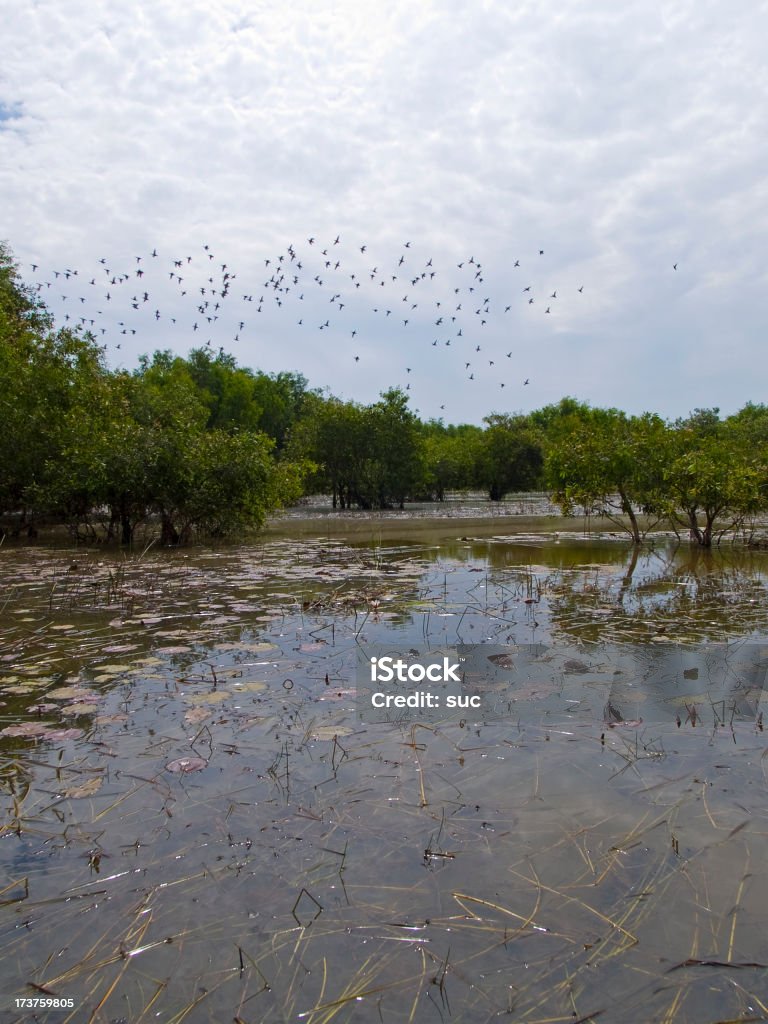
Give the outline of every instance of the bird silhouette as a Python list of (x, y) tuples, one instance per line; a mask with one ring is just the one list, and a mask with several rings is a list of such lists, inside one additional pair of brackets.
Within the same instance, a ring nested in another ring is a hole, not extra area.
[[(216, 340), (228, 339), (242, 345), (254, 340), (244, 310), (253, 310), (255, 279), (240, 272), (245, 286), (234, 295), (235, 268), (215, 256), (209, 244), (202, 245), (200, 256), (162, 256), (168, 244), (159, 242), (134, 251), (127, 259), (107, 257), (67, 268), (45, 269), (46, 261), (38, 258), (30, 265), (38, 292), (50, 289), (53, 279), (64, 289), (60, 301), (65, 307), (79, 300), (83, 314), (78, 329), (92, 328), (109, 342), (109, 330), (122, 315), (121, 331), (136, 331), (145, 345), (155, 343), (148, 322), (166, 331), (174, 328), (177, 345), (185, 330), (192, 336), (206, 322), (210, 331), (226, 332)], [(291, 331), (310, 322), (306, 317), (318, 314), (315, 322), (322, 331), (348, 330), (352, 338), (359, 337), (363, 323), (351, 318), (370, 314), (373, 287), (392, 287), (414, 241), (403, 242), (401, 252), (379, 258), (370, 270), (348, 264), (374, 250), (373, 243), (344, 245), (339, 232), (332, 232), (325, 244), (314, 235), (298, 246), (292, 244), (261, 254), (257, 264), (265, 275), (257, 312), (278, 317), (295, 310), (296, 316), (284, 322)], [(422, 269), (406, 276), (411, 291), (402, 297), (410, 312), (400, 325), (381, 301), (375, 308), (376, 315), (383, 313), (388, 321), (387, 344), (396, 345), (406, 327), (417, 340), (422, 329), (449, 326), (452, 338), (439, 334), (425, 339), (436, 357), (457, 370), (466, 351), (481, 352), (477, 332), (482, 329), (490, 376), (489, 385), (507, 386), (496, 370), (500, 357), (512, 358), (512, 351), (504, 353), (499, 343), (502, 324), (515, 326), (516, 306), (513, 302), (495, 304), (493, 293), (464, 311), (467, 296), (482, 295), (483, 265), (474, 255), (442, 267), (439, 252), (422, 261)], [(78, 276), (89, 282), (91, 298), (66, 292)], [(425, 308), (438, 310), (453, 293), (452, 311), (430, 318), (424, 315)], [(94, 265), (103, 268), (110, 290), (103, 290), (92, 275)], [(422, 379), (418, 366), (405, 369), (416, 392)], [(335, 306), (335, 324), (322, 314), (318, 300)], [(535, 278), (523, 290), (532, 306), (534, 286), (539, 292), (539, 280)], [(142, 277), (143, 293), (124, 285)], [(566, 297), (558, 305), (559, 319), (568, 311)], [(554, 288), (549, 301), (557, 300), (560, 289)], [(541, 307), (544, 314), (551, 314), (551, 305)], [(521, 267), (521, 259), (513, 259), (513, 268)], [(530, 324), (539, 322), (532, 310)], [(101, 307), (95, 314), (89, 303)], [(279, 329), (277, 320), (268, 329)], [(184, 278), (178, 271), (186, 265)], [(328, 254), (335, 247), (335, 260)], [(165, 305), (173, 299), (174, 309)]]

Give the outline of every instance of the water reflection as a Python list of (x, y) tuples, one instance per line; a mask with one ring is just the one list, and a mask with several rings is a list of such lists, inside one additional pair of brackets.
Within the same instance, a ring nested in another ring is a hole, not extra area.
[[(16, 995), (30, 982), (75, 998), (87, 1011), (71, 1019), (321, 1021), (392, 1020), (591, 1019), (631, 1022), (738, 1019), (759, 1001), (768, 945), (762, 923), (768, 908), (764, 737), (756, 700), (719, 719), (710, 681), (716, 661), (693, 663), (695, 643), (766, 637), (766, 555), (728, 550), (704, 553), (666, 544), (637, 552), (605, 540), (536, 539), (447, 540), (365, 548), (319, 539), (137, 558), (18, 549), (0, 554), (3, 594), (0, 675), (3, 728), (33, 723), (82, 731), (75, 739), (0, 736), (3, 817), (0, 852), (5, 887), (0, 914), (3, 994)], [(508, 713), (498, 721), (361, 723), (356, 716), (353, 667), (361, 644), (436, 646), (461, 642), (546, 646), (535, 676), (515, 684)], [(643, 641), (658, 674), (640, 673), (626, 641)], [(610, 702), (624, 721), (605, 716)]]

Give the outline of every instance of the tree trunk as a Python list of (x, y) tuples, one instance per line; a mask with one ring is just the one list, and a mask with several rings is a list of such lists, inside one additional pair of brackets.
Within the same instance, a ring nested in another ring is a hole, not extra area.
[(626, 595), (630, 590), (632, 585), (634, 572), (637, 566), (639, 555), (638, 547), (634, 546), (632, 550), (632, 554), (621, 583), (618, 598), (618, 602), (619, 606), (623, 607), (624, 599)]
[(632, 537), (635, 544), (640, 544), (642, 540), (636, 516), (633, 508), (631, 502), (620, 488), (619, 493), (622, 503), (622, 509), (629, 519), (631, 528)]
[(121, 543), (124, 545), (130, 545), (132, 541), (133, 527), (127, 514), (123, 512), (120, 517), (121, 529)]
[(178, 544), (179, 540), (179, 535), (171, 519), (163, 512), (161, 524), (161, 545), (166, 546), (174, 546)]
[(697, 509), (688, 509), (688, 517), (690, 532), (690, 539), (701, 547), (710, 548), (711, 546), (712, 525), (708, 516), (706, 528), (702, 529), (698, 522)]

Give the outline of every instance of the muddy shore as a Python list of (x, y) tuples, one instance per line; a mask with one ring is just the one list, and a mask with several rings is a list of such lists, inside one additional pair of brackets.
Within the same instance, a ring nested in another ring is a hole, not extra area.
[(494, 516), (440, 516), (416, 518), (405, 512), (401, 516), (340, 512), (336, 514), (278, 517), (269, 520), (263, 531), (263, 537), (328, 537), (355, 541), (426, 540), (453, 539), (466, 536), (471, 538), (510, 537), (535, 534), (541, 535), (562, 534), (592, 536), (609, 534), (621, 538), (630, 539), (616, 524), (604, 518), (580, 516), (567, 517), (559, 516), (498, 515)]

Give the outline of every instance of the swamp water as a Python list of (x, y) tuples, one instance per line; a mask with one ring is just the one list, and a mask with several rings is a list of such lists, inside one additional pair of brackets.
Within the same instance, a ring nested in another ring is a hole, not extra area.
[[(760, 673), (732, 671), (726, 693), (715, 674), (747, 653), (758, 670), (768, 649), (767, 556), (733, 549), (704, 553), (660, 539), (637, 556), (617, 541), (532, 536), (350, 546), (337, 540), (271, 539), (255, 546), (131, 556), (32, 548), (0, 548), (0, 774), (4, 812), (0, 834), (0, 966), (3, 1019), (112, 1022), (486, 1022), (700, 1022), (768, 1020), (768, 807)], [(530, 660), (508, 683), (506, 704), (493, 721), (403, 719), (392, 724), (363, 721), (356, 700), (356, 666), (360, 648), (455, 649), (458, 644), (482, 645)], [(46, 1011), (15, 1007), (18, 998), (72, 998), (75, 1010)]]

